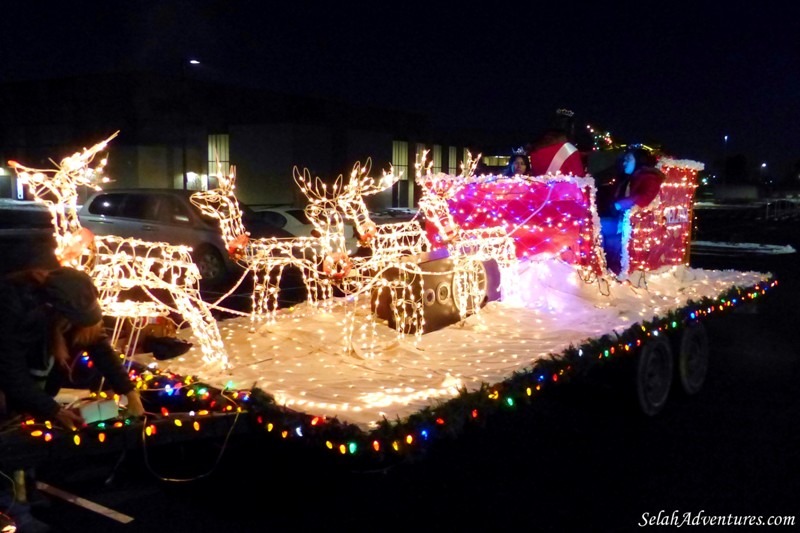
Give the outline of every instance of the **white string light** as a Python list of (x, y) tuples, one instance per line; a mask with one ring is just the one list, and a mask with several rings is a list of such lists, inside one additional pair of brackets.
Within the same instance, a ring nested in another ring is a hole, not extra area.
[[(519, 286), (516, 276), (516, 248), (514, 242), (503, 225), (466, 229), (461, 227), (452, 215), (448, 201), (451, 200), (466, 178), (473, 175), (479, 157), (473, 160), (467, 151), (467, 160), (462, 166), (464, 174), (460, 176), (453, 176), (443, 173), (431, 174), (432, 162), (427, 161), (428, 151), (423, 151), (415, 164), (416, 172), (416, 181), (423, 191), (420, 206), (428, 220), (437, 228), (441, 240), (445, 245), (450, 257), (460, 261), (473, 277), (480, 266), (477, 262), (495, 260), (500, 268), (501, 276), (501, 289), (505, 297), (512, 297), (513, 290)], [(479, 309), (480, 301), (484, 296), (478, 286), (468, 292), (471, 309)], [(466, 317), (467, 305), (465, 301), (459, 307), (462, 319)]]
[(206, 215), (217, 219), (229, 253), (246, 271), (253, 274), (253, 284), (251, 315), (252, 327), (263, 318), (273, 321), (279, 305), (280, 284), (285, 267), (296, 267), (301, 272), (306, 289), (307, 301), (312, 305), (331, 296), (332, 288), (321, 280), (318, 271), (320, 252), (320, 240), (312, 237), (252, 239), (243, 224), (241, 210), (235, 194), (235, 167), (231, 166), (227, 174), (222, 173), (218, 162), (218, 188), (193, 193), (190, 201)]
[[(340, 174), (331, 187), (318, 178), (312, 180), (307, 170), (302, 173), (295, 170), (295, 182), (309, 201), (306, 214), (323, 238), (323, 242), (343, 242), (345, 218), (351, 221), (360, 237), (360, 244), (369, 250), (366, 255), (348, 255), (346, 260), (350, 266), (348, 274), (337, 279), (337, 287), (349, 296), (354, 308), (350, 316), (354, 316), (358, 307), (369, 312), (369, 332), (362, 335), (361, 353), (374, 354), (374, 315), (371, 311), (375, 303), (387, 297), (392, 319), (401, 338), (408, 332), (413, 332), (419, 339), (424, 329), (423, 297), (424, 289), (424, 272), (419, 266), (422, 254), (431, 249), (421, 225), (415, 219), (405, 222), (376, 225), (371, 218), (363, 197), (378, 193), (392, 186), (401, 176), (385, 172), (377, 183), (370, 175), (371, 160), (363, 166), (359, 163), (354, 166), (347, 183)], [(348, 338), (353, 338), (355, 324), (351, 321), (348, 325)]]
[[(77, 215), (78, 187), (85, 186), (101, 191), (98, 182), (110, 181), (103, 175), (106, 159), (92, 169), (90, 165), (97, 154), (105, 149), (109, 141), (115, 137), (117, 132), (106, 140), (63, 159), (54, 169), (39, 170), (26, 167), (16, 162), (9, 162), (15, 169), (21, 182), (28, 185), (36, 201), (44, 204), (51, 214), (56, 244), (55, 254), (59, 264), (86, 271), (92, 278), (100, 293), (100, 303), (105, 316), (124, 317), (153, 316), (155, 307), (163, 315), (174, 312), (182, 316), (198, 339), (204, 363), (227, 365), (227, 355), (215, 320), (200, 296), (199, 287), (200, 273), (190, 254), (191, 247), (113, 236), (98, 236), (82, 226)], [(145, 302), (121, 300), (123, 291), (142, 288), (151, 301)], [(173, 304), (168, 304), (152, 291), (167, 291)]]

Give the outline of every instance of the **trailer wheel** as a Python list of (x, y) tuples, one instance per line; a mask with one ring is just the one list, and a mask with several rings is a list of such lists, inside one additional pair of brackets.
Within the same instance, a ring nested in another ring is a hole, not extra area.
[(643, 347), (637, 358), (635, 380), (637, 398), (641, 411), (648, 416), (654, 416), (662, 410), (666, 403), (673, 379), (673, 357), (669, 342), (664, 336), (652, 337)]
[(682, 333), (677, 361), (677, 371), (681, 390), (688, 395), (694, 395), (702, 388), (707, 374), (709, 362), (709, 352), (708, 339), (705, 328), (701, 323), (693, 323), (686, 327)]

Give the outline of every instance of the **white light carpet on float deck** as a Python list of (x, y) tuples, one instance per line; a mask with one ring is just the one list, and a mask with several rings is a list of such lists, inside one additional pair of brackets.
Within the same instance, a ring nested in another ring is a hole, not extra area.
[[(160, 369), (197, 377), (211, 386), (249, 389), (255, 386), (275, 396), (277, 403), (308, 414), (335, 417), (369, 431), (385, 417), (392, 421), (456, 396), (461, 388), (477, 390), (483, 382), (491, 384), (505, 380), (516, 371), (528, 369), (537, 359), (562, 353), (566, 348), (614, 331), (622, 332), (635, 323), (645, 321), (706, 297), (717, 297), (735, 286), (749, 287), (772, 277), (768, 273), (702, 270), (680, 267), (658, 274), (649, 274), (640, 288), (614, 282), (608, 290), (601, 291), (597, 283), (584, 283), (570, 266), (552, 262), (523, 264), (520, 268), (520, 292), (527, 295), (516, 302), (490, 302), (480, 313), (458, 324), (417, 337), (410, 335), (400, 339), (392, 328), (378, 322), (371, 327), (368, 312), (362, 308), (350, 314), (355, 327), (354, 350), (346, 350), (347, 307), (355, 307), (354, 302), (338, 298), (332, 311), (315, 310), (304, 304), (280, 310), (274, 323), (258, 325), (252, 333), (250, 318), (238, 317), (218, 322), (231, 361), (227, 370), (202, 363), (199, 351), (193, 348), (182, 357), (158, 363)], [(136, 357), (145, 364), (154, 362), (148, 353)], [(181, 336), (193, 342), (190, 330), (181, 330)]]

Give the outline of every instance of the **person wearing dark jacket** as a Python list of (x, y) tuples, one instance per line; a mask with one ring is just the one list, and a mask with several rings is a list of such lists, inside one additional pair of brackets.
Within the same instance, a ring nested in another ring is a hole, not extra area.
[(607, 186), (611, 194), (598, 195), (598, 213), (600, 217), (602, 234), (607, 266), (614, 274), (619, 275), (622, 269), (622, 238), (625, 213), (633, 207), (645, 208), (656, 198), (665, 179), (664, 174), (655, 167), (656, 159), (647, 149), (637, 147), (628, 150), (622, 154), (619, 160), (619, 173)]
[(104, 329), (97, 291), (91, 279), (86, 273), (67, 267), (60, 267), (53, 270), (30, 270), (8, 275), (0, 281), (0, 336), (5, 344), (0, 353), (0, 387), (9, 411), (55, 421), (65, 428), (73, 430), (86, 424), (79, 413), (61, 406), (54, 398), (71, 369), (71, 360), (80, 349), (86, 351), (94, 366), (117, 394), (126, 395), (128, 402), (127, 411), (130, 416), (142, 416), (144, 409), (138, 392), (129, 378), (118, 354), (111, 345)]
[[(66, 377), (71, 375), (71, 362), (79, 351), (85, 351), (98, 371), (108, 382), (116, 393), (127, 397), (127, 413), (131, 416), (143, 416), (144, 410), (140, 396), (124, 369), (119, 356), (106, 336), (96, 288), (88, 275), (72, 268), (60, 267), (53, 270), (28, 270), (7, 275), (0, 280), (0, 338), (4, 344), (0, 352), (0, 415), (16, 414), (29, 415), (42, 420), (49, 420), (70, 431), (85, 425), (85, 421), (77, 411), (63, 407), (54, 399)], [(32, 515), (32, 508), (37, 498), (33, 467), (15, 472), (15, 477), (27, 480), (13, 491), (8, 487), (0, 486), (0, 508), (14, 520), (18, 532), (35, 533), (50, 531), (48, 526)], [(25, 489), (22, 495), (17, 493), (19, 488)]]

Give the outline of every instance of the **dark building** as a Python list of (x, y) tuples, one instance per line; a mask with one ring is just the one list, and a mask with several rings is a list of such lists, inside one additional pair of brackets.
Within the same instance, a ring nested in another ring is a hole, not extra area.
[[(393, 189), (370, 199), (371, 207), (414, 207), (419, 195), (414, 186), (414, 163), (419, 152), (427, 149), (435, 171), (457, 173), (470, 143), (480, 144), (459, 134), (431, 131), (427, 117), (417, 113), (357, 106), (345, 103), (197, 80), (186, 76), (166, 77), (150, 73), (110, 73), (70, 78), (9, 83), (0, 86), (0, 152), (4, 163), (12, 158), (30, 167), (52, 168), (51, 159), (61, 158), (101, 141), (118, 130), (120, 134), (110, 143), (107, 171), (113, 182), (105, 187), (158, 187), (199, 189), (214, 185), (217, 162), (236, 165), (238, 198), (248, 204), (296, 204), (303, 203), (292, 177), (294, 167), (310, 169), (311, 174), (330, 181), (371, 157), (374, 175), (393, 165), (404, 177)], [(19, 191), (13, 171), (4, 166), (0, 184), (0, 196), (20, 197), (25, 191)]]

